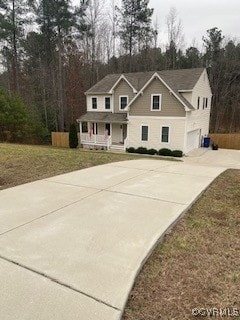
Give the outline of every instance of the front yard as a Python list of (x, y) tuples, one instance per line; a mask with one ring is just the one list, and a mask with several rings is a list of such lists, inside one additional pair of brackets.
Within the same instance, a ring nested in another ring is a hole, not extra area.
[(32, 181), (45, 178), (56, 175), (93, 166), (114, 162), (135, 159), (139, 159), (138, 155), (125, 154), (96, 151), (84, 151), (77, 149), (61, 148), (57, 148), (46, 146), (40, 146), (24, 145), (0, 143), (0, 190), (3, 189)]

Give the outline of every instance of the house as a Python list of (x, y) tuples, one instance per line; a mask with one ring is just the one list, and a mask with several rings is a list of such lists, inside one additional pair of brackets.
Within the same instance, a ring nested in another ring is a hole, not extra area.
[(124, 150), (129, 147), (142, 147), (158, 149), (167, 148), (174, 150), (181, 150), (185, 153), (201, 146), (202, 137), (209, 133), (209, 124), (212, 94), (206, 69), (202, 68), (192, 69), (172, 70), (153, 72), (144, 72), (108, 75), (86, 92), (87, 106), (87, 112), (79, 118), (81, 145), (85, 147), (105, 147), (109, 149), (120, 149)]

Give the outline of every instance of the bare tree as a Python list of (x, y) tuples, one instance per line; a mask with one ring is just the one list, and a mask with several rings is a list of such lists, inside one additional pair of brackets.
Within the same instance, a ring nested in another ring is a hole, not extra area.
[(169, 47), (172, 42), (175, 44), (177, 50), (182, 48), (184, 44), (184, 40), (183, 29), (181, 19), (178, 18), (178, 14), (176, 9), (175, 7), (171, 7), (169, 12), (166, 18), (167, 31), (168, 37), (168, 45)]

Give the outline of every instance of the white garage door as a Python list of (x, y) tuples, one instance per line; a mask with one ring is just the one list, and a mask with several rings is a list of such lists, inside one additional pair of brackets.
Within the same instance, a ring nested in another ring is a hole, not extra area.
[(187, 133), (187, 152), (191, 151), (191, 150), (199, 147), (200, 137), (200, 131), (199, 129), (197, 130), (191, 131)]

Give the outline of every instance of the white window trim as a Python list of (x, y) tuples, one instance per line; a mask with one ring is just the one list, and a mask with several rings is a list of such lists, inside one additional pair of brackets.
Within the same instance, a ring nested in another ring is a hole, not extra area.
[[(104, 96), (104, 110), (107, 111), (111, 111), (112, 109), (112, 104), (111, 97), (109, 96)], [(106, 98), (109, 98), (110, 100), (110, 108), (108, 109), (106, 109)]]
[[(126, 112), (129, 101), (129, 96), (127, 95), (123, 95), (119, 96), (119, 111), (125, 111)], [(125, 109), (121, 109), (121, 98), (127, 98), (127, 103)]]
[[(158, 94), (160, 93), (156, 94), (151, 94), (151, 111), (161, 111), (162, 99), (162, 94)], [(153, 109), (153, 97), (155, 96), (159, 96), (159, 109)]]
[[(147, 124), (141, 124), (140, 129), (140, 141), (144, 143), (148, 143), (149, 142), (150, 130), (150, 126)], [(146, 127), (144, 126), (148, 127), (148, 139), (146, 140), (142, 140), (142, 128), (143, 126)]]
[[(91, 96), (91, 109), (93, 110), (98, 110), (98, 97), (96, 96)], [(96, 104), (97, 108), (95, 109), (93, 107), (93, 98), (96, 98)]]
[[(170, 145), (171, 130), (171, 129), (170, 125), (162, 125), (160, 129), (160, 143), (168, 145), (169, 143)], [(168, 135), (168, 142), (163, 142), (162, 139), (162, 128), (164, 127), (168, 127), (169, 128)]]

